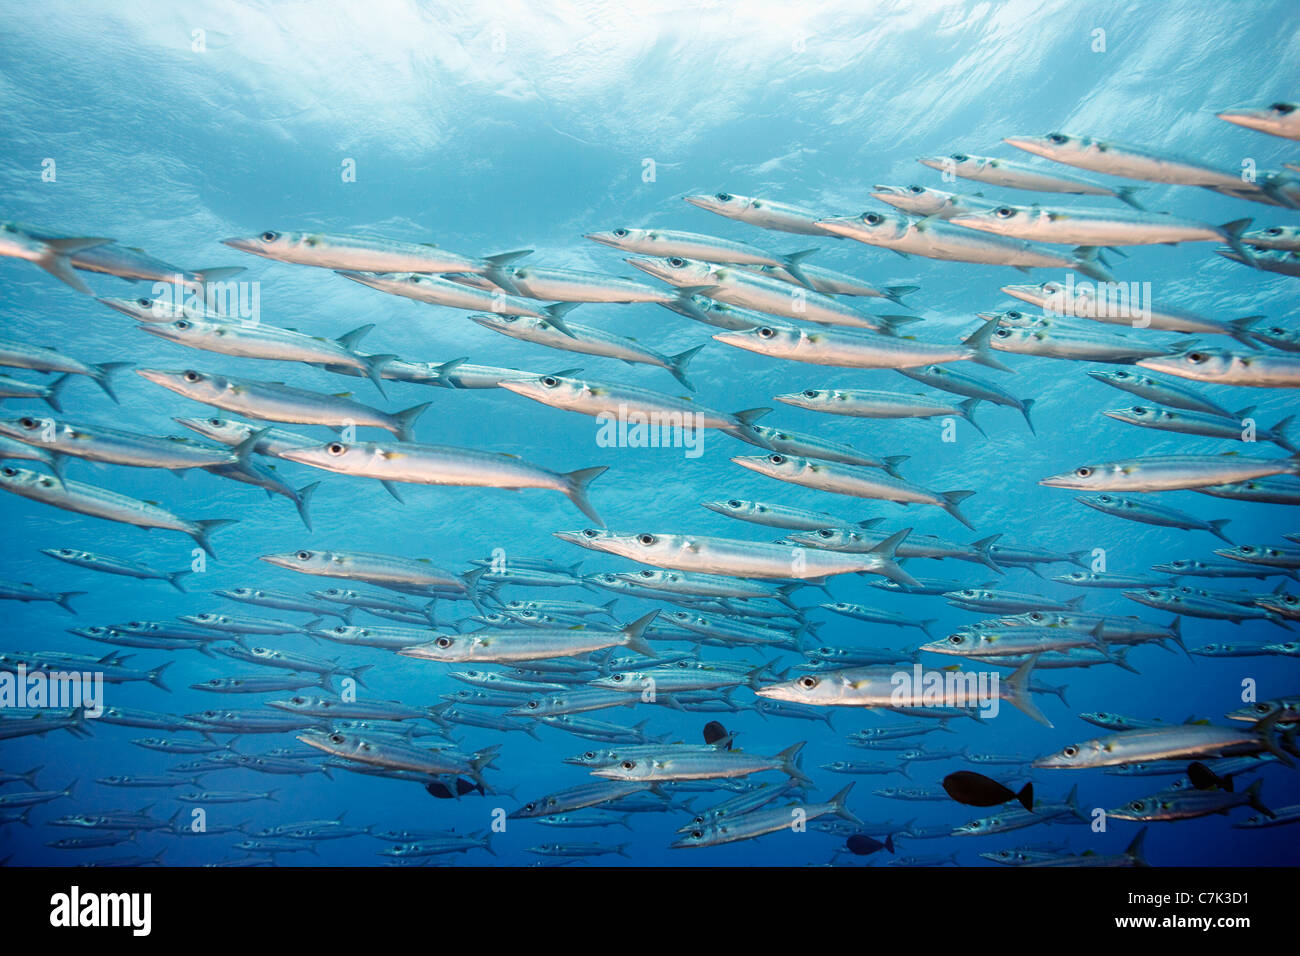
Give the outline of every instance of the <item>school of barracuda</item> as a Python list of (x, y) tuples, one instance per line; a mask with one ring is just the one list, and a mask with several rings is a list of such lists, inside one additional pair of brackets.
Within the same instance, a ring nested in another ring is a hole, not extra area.
[[(368, 325), (333, 339), (215, 310), (204, 293), (242, 268), (180, 269), (114, 239), (75, 237), (15, 222), (0, 226), (0, 256), (29, 262), (89, 296), (82, 272), (177, 286), (191, 297), (99, 297), (145, 334), (192, 351), (160, 368), (0, 337), (0, 394), (0, 486), (42, 517), (59, 508), (80, 517), (48, 522), (50, 575), (40, 583), (0, 582), (0, 599), (46, 603), (58, 629), (85, 589), (120, 585), (125, 619), (71, 625), (65, 651), (0, 648), (0, 677), (94, 671), (108, 684), (152, 683), (158, 710), (107, 706), (94, 721), (81, 709), (0, 710), (0, 741), (59, 733), (104, 739), (123, 726), (162, 761), (156, 774), (96, 778), (95, 787), (139, 788), (151, 805), (135, 812), (104, 808), (71, 766), (0, 771), (0, 833), (57, 800), (46, 844), (77, 864), (166, 864), (170, 842), (192, 836), (191, 809), (205, 807), (212, 866), (296, 863), (325, 840), (374, 840), (376, 864), (486, 863), (507, 838), (546, 865), (636, 856), (639, 819), (666, 813), (679, 823), (674, 848), (699, 850), (804, 829), (825, 835), (823, 862), (938, 866), (958, 859), (924, 852), (926, 839), (1091, 823), (1078, 783), (1048, 771), (1092, 768), (1152, 780), (1108, 817), (1148, 825), (1222, 814), (1226, 828), (1300, 823), (1300, 805), (1276, 805), (1252, 773), (1296, 765), (1300, 690), (1200, 718), (1078, 711), (1046, 677), (1081, 667), (1136, 669), (1133, 652), (1149, 644), (1202, 657), (1300, 657), (1296, 636), (1184, 645), (1186, 620), (1290, 631), (1299, 617), (1300, 532), (1239, 544), (1217, 519), (1162, 505), (1160, 491), (1185, 490), (1246, 502), (1300, 505), (1300, 458), (1285, 419), (1243, 435), (1252, 409), (1234, 411), (1217, 388), (1292, 389), (1300, 385), (1300, 326), (1194, 314), (1170, 302), (1151, 303), (1143, 322), (1109, 310), (1096, 285), (1043, 282), (1003, 286), (1027, 311), (978, 312), (962, 338), (932, 334), (900, 303), (925, 289), (885, 286), (817, 266), (815, 248), (773, 253), (792, 233), (811, 245), (838, 237), (879, 250), (962, 263), (1055, 270), (1110, 283), (1127, 246), (1208, 241), (1243, 268), (1300, 276), (1299, 172), (1263, 171), (1255, 178), (1137, 146), (1057, 132), (1004, 139), (1032, 160), (962, 154), (920, 160), (969, 190), (879, 185), (879, 208), (856, 214), (722, 192), (684, 197), (690, 206), (743, 225), (743, 239), (614, 223), (585, 237), (612, 249), (645, 278), (547, 268), (522, 248), (481, 257), (385, 238), (271, 230), (222, 241), (233, 249), (435, 307), (437, 322), (469, 322), (564, 355), (523, 369), (363, 352)], [(980, 527), (977, 493), (996, 488), (996, 476), (971, 475), (971, 489), (932, 489), (904, 448), (868, 450), (762, 423), (773, 408), (725, 409), (719, 382), (697, 401), (664, 391), (669, 377), (693, 392), (687, 364), (702, 349), (742, 349), (788, 363), (901, 373), (859, 389), (773, 390), (774, 403), (861, 419), (942, 418), (970, 423), (985, 405), (1015, 410), (1032, 433), (1034, 397), (1020, 395), (1006, 374), (1017, 361), (1049, 364), (1083, 388), (1116, 391), (1115, 422), (1226, 442), (1221, 452), (1096, 461), (1084, 451), (1037, 480), (1108, 516), (1170, 530), (1169, 561), (1148, 569), (1096, 570), (1086, 550), (1058, 554)], [(428, 443), (430, 401), (395, 401), (410, 386), (506, 390), (554, 410), (668, 423), (740, 440), (734, 464), (772, 479), (770, 501), (718, 497), (701, 505), (736, 522), (735, 537), (693, 535), (691, 519), (653, 528), (600, 508), (600, 468), (568, 461)], [(154, 621), (145, 610), (150, 587), (186, 589), (198, 576), (90, 547), (105, 520), (188, 536), (214, 561), (231, 520), (201, 517), (115, 491), (124, 468), (207, 471), (290, 500), (305, 532), (246, 571), (248, 586), (215, 590), (210, 611)], [(311, 542), (311, 503), (327, 481), (373, 479), (400, 501), (410, 484), (525, 490), (502, 527), (503, 552), (456, 569), (385, 549), (382, 527), (368, 540)], [(481, 831), (391, 829), (377, 801), (335, 817), (248, 828), (226, 806), (275, 799), (284, 786), (326, 789), (344, 771), (427, 789), (432, 822), (440, 799), (508, 798), (505, 821), (485, 811)], [(977, 538), (970, 544), (917, 533), (888, 517), (854, 521), (781, 503), (781, 482), (854, 499), (940, 509)], [(979, 856), (994, 863), (1052, 867), (1145, 865), (1142, 827), (1101, 851), (1070, 842), (979, 841)], [(1051, 754), (998, 753), (991, 726), (984, 751), (943, 745), (955, 722), (1052, 722), (1053, 709), (1096, 725), (1095, 736), (1065, 735)], [(600, 328), (600, 305), (656, 304), (701, 325), (701, 344), (674, 356)], [(572, 787), (534, 793), (529, 766), (500, 765), (499, 740), (511, 732), (572, 740)], [(195, 437), (138, 434), (114, 427), (115, 379), (139, 374)], [(1252, 205), (1221, 226), (1143, 208), (1135, 181), (1211, 190)], [(386, 701), (366, 696), (366, 670), (396, 660), (463, 686), (453, 693)], [(205, 654), (210, 708), (174, 714), (164, 706), (169, 656)], [(1300, 107), (1282, 103), (1218, 114), (1246, 130), (1300, 141)], [(369, 398), (281, 385), (275, 367), (289, 361), (368, 382)], [(874, 819), (881, 800), (942, 802), (950, 813), (938, 826)], [(566, 495), (576, 526), (544, 529), (529, 522), (528, 494)], [(940, 691), (992, 672), (997, 715)], [(800, 752), (811, 735), (841, 740), (853, 757), (806, 768)], [(980, 617), (949, 634), (931, 632), (926, 603), (943, 601)], [(857, 621), (859, 642), (822, 647), (815, 631), (827, 613)], [(1009, 570), (1079, 589), (1065, 600), (998, 583)], [(748, 710), (771, 720), (762, 745), (726, 730), (728, 716)], [(1115, 589), (1144, 609), (1125, 616), (1088, 611), (1097, 589)], [(548, 534), (579, 549), (570, 562), (528, 557), (530, 543)], [(575, 367), (592, 356), (649, 368), (612, 378)], [(227, 376), (223, 355), (266, 361), (265, 377)], [(913, 596), (909, 615), (871, 606), (880, 591)], [(263, 774), (264, 787), (223, 788), (233, 769)], [(867, 794), (838, 778), (903, 778)], [(866, 723), (846, 734), (832, 722), (844, 707)], [(851, 600), (824, 596), (832, 579), (855, 588)], [(929, 577), (934, 560), (948, 561), (952, 578)]]

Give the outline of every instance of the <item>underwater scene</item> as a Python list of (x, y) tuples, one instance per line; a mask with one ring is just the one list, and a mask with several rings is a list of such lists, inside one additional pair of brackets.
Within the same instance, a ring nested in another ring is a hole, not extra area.
[(1300, 864), (1300, 318), (1300, 11), (1291, 2), (673, 2), (71, 3), (3, 3), (0, 36), (0, 609), (0, 863), (22, 866), (747, 866), (990, 867), (1273, 866)]

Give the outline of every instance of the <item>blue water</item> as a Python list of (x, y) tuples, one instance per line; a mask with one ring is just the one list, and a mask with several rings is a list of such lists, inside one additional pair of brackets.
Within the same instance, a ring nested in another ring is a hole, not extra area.
[[(960, 150), (1020, 159), (1002, 136), (1062, 129), (1170, 150), (1231, 169), (1295, 161), (1294, 144), (1217, 121), (1214, 109), (1295, 97), (1300, 17), (1292, 3), (892, 3), (788, 9), (778, 4), (566, 4), (541, 13), (527, 5), (337, 4), (24, 4), (0, 3), (0, 217), (72, 235), (109, 236), (186, 268), (241, 264), (261, 287), (262, 321), (333, 337), (373, 321), (367, 351), (549, 371), (581, 365), (586, 377), (681, 393), (662, 370), (552, 351), (479, 328), (459, 312), (384, 295), (322, 271), (241, 255), (217, 240), (276, 228), (379, 235), (481, 255), (528, 246), (534, 263), (633, 276), (614, 251), (583, 240), (582, 233), (628, 225), (708, 232), (785, 252), (821, 245), (812, 261), (883, 285), (918, 284), (906, 310), (925, 316), (921, 337), (947, 342), (975, 328), (974, 311), (1016, 307), (998, 287), (1027, 279), (1011, 269), (908, 259), (856, 243), (763, 232), (686, 205), (682, 195), (728, 189), (847, 216), (869, 207), (873, 183), (949, 187), (914, 158)], [(988, 441), (961, 423), (956, 443), (942, 443), (940, 422), (852, 420), (779, 406), (763, 423), (814, 433), (881, 455), (910, 455), (903, 474), (930, 489), (972, 488), (970, 533), (937, 509), (850, 499), (775, 482), (728, 462), (753, 448), (712, 432), (698, 460), (673, 449), (599, 448), (594, 421), (499, 390), (446, 390), (392, 382), (387, 403), (367, 383), (308, 367), (197, 353), (135, 331), (132, 322), (25, 263), (0, 259), (0, 313), (4, 336), (58, 348), (87, 361), (208, 370), (336, 392), (393, 410), (431, 401), (416, 439), (512, 453), (559, 471), (608, 464), (591, 495), (610, 528), (768, 539), (778, 534), (705, 511), (698, 502), (727, 496), (778, 502), (966, 541), (989, 534), (1058, 551), (1105, 549), (1110, 570), (1138, 572), (1175, 557), (1212, 558), (1213, 537), (1134, 524), (1091, 511), (1037, 480), (1089, 461), (1174, 452), (1217, 453), (1224, 443), (1133, 428), (1100, 414), (1135, 402), (1084, 375), (1088, 365), (1011, 356), (1016, 375), (979, 371), (1036, 402), (1037, 438), (1014, 409), (981, 408)], [(375, 484), (280, 462), (277, 470), (295, 487), (321, 477), (308, 534), (289, 501), (196, 471), (184, 477), (71, 461), (68, 476), (162, 503), (183, 516), (240, 520), (213, 537), (218, 556), (178, 594), (164, 584), (94, 574), (44, 558), (38, 548), (85, 547), (173, 570), (189, 564), (191, 541), (179, 534), (107, 524), (5, 494), (0, 578), (83, 592), (76, 618), (51, 605), (6, 603), (3, 648), (109, 652), (64, 628), (210, 611), (298, 620), (298, 615), (222, 602), (211, 590), (254, 585), (300, 593), (331, 584), (269, 567), (258, 556), (306, 547), (418, 555), (456, 571), (493, 552), (583, 562), (584, 572), (632, 569), (633, 563), (576, 549), (550, 536), (589, 523), (556, 493), (408, 487), (402, 506)], [(589, 779), (559, 758), (587, 749), (586, 741), (543, 727), (540, 740), (464, 728), (464, 749), (503, 744), (489, 783), (517, 794), (434, 801), (419, 785), (341, 773), (297, 779), (236, 770), (210, 774), (206, 787), (280, 791), (277, 801), (209, 808), (209, 823), (251, 821), (249, 830), (346, 811), (349, 823), (385, 829), (481, 829), (503, 808)], [(1140, 675), (1109, 667), (1039, 675), (1069, 688), (1069, 706), (1040, 697), (1054, 730), (1006, 707), (995, 721), (921, 739), (927, 745), (1040, 755), (1100, 734), (1074, 712), (1113, 711), (1151, 719), (1217, 718), (1240, 705), (1242, 680), (1255, 679), (1262, 699), (1297, 691), (1300, 661), (1281, 658), (1205, 660), (1145, 647), (1130, 656)], [(35, 808), (31, 825), (0, 828), (0, 855), (17, 864), (69, 864), (163, 849), (169, 866), (237, 859), (236, 836), (139, 836), (139, 845), (71, 853), (44, 844), (79, 832), (45, 825), (55, 815), (151, 805), (162, 818), (178, 809), (165, 791), (112, 789), (93, 781), (109, 774), (155, 774), (180, 761), (128, 743), (161, 732), (100, 725), (83, 741), (61, 733), (0, 743), (0, 768), (14, 772), (44, 763), (43, 788), (79, 781), (75, 796)], [(916, 388), (895, 373), (786, 364), (710, 342), (710, 328), (649, 304), (581, 306), (573, 318), (675, 352), (708, 342), (690, 369), (702, 404), (727, 410), (772, 404), (772, 395), (807, 387)], [(636, 814), (633, 831), (559, 830), (520, 820), (457, 865), (532, 863), (527, 847), (557, 841), (630, 842), (629, 857), (598, 857), (601, 863), (671, 865), (827, 863), (842, 843), (835, 835), (782, 833), (712, 850), (668, 850), (680, 814)], [(1136, 248), (1114, 264), (1119, 279), (1152, 283), (1155, 299), (1226, 319), (1260, 312), (1285, 325), (1297, 306), (1296, 279), (1252, 271), (1190, 244)], [(842, 734), (897, 718), (839, 711), (835, 728), (741, 713), (699, 716), (646, 705), (590, 714), (691, 740), (717, 715), (749, 750), (771, 754), (799, 740), (822, 798), (849, 781), (816, 767), (832, 759), (888, 759), (844, 745)], [(1145, 854), (1161, 865), (1297, 863), (1295, 829), (1240, 831), (1221, 817), (1151, 826)], [(66, 389), (64, 418), (161, 434), (182, 431), (170, 418), (211, 411), (125, 372), (116, 405), (85, 379)], [(197, 681), (255, 669), (191, 652), (137, 651), (138, 666), (173, 662), (165, 691), (141, 683), (110, 687), (109, 703), (181, 714), (257, 700), (188, 690)], [(303, 653), (371, 664), (368, 694), (422, 704), (458, 688), (443, 665), (289, 637), (265, 641)], [(1060, 824), (992, 837), (899, 840), (899, 856), (947, 856), (980, 866), (979, 851), (1041, 842), (1118, 853), (1139, 826), (1112, 820), (1106, 833)], [(1236, 542), (1272, 542), (1300, 525), (1288, 508), (1170, 492), (1159, 502), (1230, 523)], [(1252, 215), (1259, 226), (1295, 222), (1293, 213), (1185, 187), (1147, 186), (1144, 205), (1216, 223)], [(908, 785), (899, 776), (858, 778), (850, 806), (862, 820), (957, 824), (992, 811), (872, 797), (874, 787)], [(1156, 791), (1170, 778), (1117, 778), (1094, 771), (1035, 771), (1039, 793), (1054, 799), (1078, 782), (1085, 811)], [(935, 633), (977, 619), (934, 598), (883, 594), (852, 575), (831, 582), (834, 598), (939, 620)], [(826, 644), (902, 646), (920, 634), (816, 613)], [(1275, 626), (1185, 619), (1187, 643), (1285, 639)], [(374, 866), (380, 842), (357, 836), (280, 862)], [(1285, 392), (1206, 387), (1228, 409), (1256, 404), (1263, 425), (1297, 410)], [(1295, 772), (1272, 766), (1261, 773), (1270, 806), (1300, 803)], [(1089, 590), (1086, 610), (1169, 620), (1112, 592)], [(913, 561), (911, 573), (984, 583), (987, 571), (968, 563)], [(1066, 599), (1080, 593), (1013, 568), (998, 586)], [(914, 764), (912, 786), (933, 786), (956, 762)], [(99, 296), (146, 292), (112, 277), (84, 274)], [(587, 590), (511, 590), (507, 598), (597, 599)], [(289, 734), (241, 738), (249, 752), (295, 745)], [(618, 617), (630, 620), (654, 605), (622, 597)], [(1106, 31), (1106, 52), (1092, 52), (1096, 28)], [(356, 182), (343, 182), (344, 161), (355, 160)], [(6, 416), (36, 405), (8, 399)], [(1036, 195), (984, 190), (1022, 203)]]

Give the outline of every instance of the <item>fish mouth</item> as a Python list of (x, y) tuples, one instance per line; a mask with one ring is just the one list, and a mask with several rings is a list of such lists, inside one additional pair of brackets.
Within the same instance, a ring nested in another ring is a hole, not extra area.
[(259, 560), (266, 562), (275, 566), (286, 568), (293, 568), (289, 557), (275, 554), (270, 555), (259, 556)]
[(1070, 488), (1078, 488), (1080, 487), (1073, 479), (1071, 474), (1063, 474), (1049, 477), (1039, 480), (1038, 485), (1049, 487)]
[(639, 270), (653, 277), (666, 280), (666, 270), (658, 263), (651, 259), (630, 257), (623, 260), (626, 263)]
[(856, 217), (832, 217), (815, 220), (814, 225), (826, 231), (836, 235), (851, 236), (855, 233), (854, 227), (858, 221)]
[(218, 240), (223, 244), (235, 249), (256, 254), (260, 254), (257, 249), (256, 244), (257, 240), (245, 237), (232, 237)]
[(923, 165), (933, 169), (940, 170), (944, 169), (945, 160), (939, 158), (929, 157), (920, 157), (916, 160)]
[(617, 248), (617, 243), (609, 233), (593, 233), (591, 234), (584, 234), (583, 238), (609, 246)]
[(491, 329), (495, 329), (500, 327), (504, 324), (500, 315), (479, 313), (471, 315), (468, 318), (480, 326)]
[(577, 531), (560, 531), (551, 533), (555, 537), (566, 542), (584, 547), (593, 547), (595, 542), (604, 538), (608, 535), (598, 529), (584, 529)]
[(963, 226), (968, 228), (983, 229), (987, 231), (991, 231), (988, 227), (990, 220), (987, 215), (979, 213), (964, 213), (953, 217), (947, 221), (955, 225)]
[(140, 376), (150, 382), (165, 387), (170, 387), (172, 381), (182, 373), (163, 370), (145, 368), (133, 370)]
[(989, 312), (977, 312), (976, 316), (986, 321), (1000, 320), (1002, 315), (1001, 313)]
[(1008, 285), (999, 288), (1002, 293), (1024, 301), (1034, 301), (1026, 297), (1037, 291), (1040, 287), (1032, 285)]
[(683, 196), (683, 200), (696, 207), (708, 210), (712, 210), (716, 208), (716, 202), (712, 196), (698, 195)]
[(1045, 155), (1044, 147), (1039, 139), (1028, 137), (1022, 137), (1015, 136), (1011, 137), (1004, 137), (1003, 142), (1016, 148), (1041, 155)]
[(729, 330), (711, 336), (715, 341), (734, 346), (741, 346), (748, 341), (749, 337), (746, 333), (738, 330)]

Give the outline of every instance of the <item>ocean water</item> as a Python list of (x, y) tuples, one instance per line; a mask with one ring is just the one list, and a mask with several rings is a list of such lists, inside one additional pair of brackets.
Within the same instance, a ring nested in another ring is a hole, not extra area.
[[(1122, 207), (1110, 199), (1015, 192), (942, 179), (915, 159), (958, 151), (1023, 159), (1002, 137), (1064, 129), (1193, 157), (1226, 169), (1276, 169), (1297, 159), (1295, 144), (1218, 121), (1215, 110), (1296, 97), (1300, 16), (1292, 3), (1047, 2), (534, 4), (3, 3), (0, 36), (0, 217), (68, 235), (107, 236), (183, 267), (242, 266), (259, 291), (262, 322), (332, 337), (374, 322), (364, 348), (422, 362), (468, 361), (545, 372), (581, 366), (583, 377), (683, 394), (665, 371), (520, 343), (469, 322), (467, 313), (381, 294), (322, 270), (259, 259), (218, 242), (271, 229), (360, 234), (431, 243), (474, 256), (532, 247), (528, 263), (645, 278), (583, 234), (622, 226), (682, 229), (745, 241), (782, 253), (818, 247), (810, 261), (883, 285), (918, 285), (904, 306), (857, 299), (866, 310), (923, 316), (909, 331), (929, 341), (951, 342), (978, 327), (976, 312), (1018, 307), (999, 287), (1066, 274), (906, 258), (849, 240), (770, 233), (693, 208), (682, 196), (727, 190), (848, 216), (874, 207), (873, 184), (918, 184), (1022, 202)], [(607, 464), (591, 498), (610, 529), (773, 540), (781, 532), (710, 513), (700, 501), (732, 497), (788, 504), (965, 542), (1000, 533), (1004, 543), (1104, 554), (1108, 570), (1138, 572), (1174, 558), (1213, 558), (1213, 536), (1141, 525), (1097, 513), (1038, 480), (1085, 463), (1147, 455), (1219, 453), (1228, 443), (1126, 426), (1101, 413), (1139, 402), (1086, 376), (1090, 364), (1010, 355), (1011, 372), (974, 371), (1035, 402), (1036, 437), (1015, 409), (980, 407), (985, 438), (961, 421), (949, 443), (940, 420), (875, 421), (817, 414), (772, 402), (777, 393), (834, 386), (916, 391), (900, 374), (785, 363), (712, 342), (713, 329), (653, 304), (583, 304), (570, 317), (673, 353), (705, 344), (688, 369), (700, 403), (724, 410), (774, 406), (763, 422), (847, 443), (876, 455), (909, 455), (902, 474), (929, 489), (970, 489), (971, 532), (938, 509), (850, 498), (776, 482), (728, 460), (760, 451), (712, 431), (697, 459), (676, 448), (602, 447), (594, 419), (546, 407), (504, 390), (453, 390), (390, 382), (386, 401), (370, 383), (310, 367), (197, 352), (136, 331), (132, 321), (21, 261), (0, 258), (2, 336), (60, 349), (84, 361), (209, 371), (338, 393), (393, 411), (429, 401), (416, 440), (510, 453), (559, 472)], [(72, 460), (67, 476), (162, 504), (184, 517), (239, 519), (212, 537), (217, 556), (178, 593), (162, 583), (100, 575), (48, 559), (39, 548), (88, 548), (174, 571), (192, 562), (188, 537), (112, 524), (3, 494), (0, 579), (80, 592), (76, 617), (50, 604), (5, 602), (2, 649), (131, 654), (134, 666), (170, 665), (166, 691), (141, 682), (109, 687), (107, 704), (182, 714), (287, 695), (210, 695), (188, 685), (260, 669), (192, 652), (119, 649), (70, 635), (66, 628), (214, 611), (300, 621), (305, 616), (224, 602), (213, 589), (257, 586), (296, 592), (346, 585), (270, 567), (259, 556), (303, 548), (372, 551), (424, 558), (457, 572), (492, 554), (582, 563), (583, 573), (640, 567), (552, 537), (591, 523), (553, 492), (406, 486), (402, 505), (375, 483), (280, 461), (276, 471), (295, 489), (319, 478), (309, 533), (288, 500), (201, 472), (175, 475)], [(248, 822), (247, 830), (335, 816), (378, 829), (482, 831), (500, 810), (591, 778), (561, 760), (589, 742), (544, 726), (539, 738), (463, 727), (455, 735), (466, 751), (501, 743), (487, 795), (435, 800), (418, 784), (338, 772), (293, 778), (226, 769), (204, 777), (209, 789), (277, 790), (276, 800), (208, 807), (209, 825)], [(1112, 666), (1038, 674), (1047, 684), (1068, 684), (1068, 703), (1040, 696), (1050, 729), (1014, 710), (918, 739), (923, 746), (1039, 756), (1102, 733), (1075, 714), (1103, 710), (1144, 718), (1222, 720), (1252, 680), (1261, 699), (1296, 693), (1300, 666), (1295, 657), (1193, 658), (1148, 645), (1131, 652), (1136, 675)], [(129, 742), (162, 732), (92, 723), (86, 740), (61, 732), (0, 743), (0, 768), (14, 773), (40, 764), (43, 789), (78, 782), (73, 796), (34, 808), (30, 826), (0, 826), (0, 856), (15, 864), (77, 864), (138, 853), (177, 867), (237, 859), (236, 835), (140, 834), (136, 844), (71, 852), (46, 845), (79, 832), (48, 825), (59, 814), (142, 808), (163, 820), (181, 808), (172, 792), (96, 784), (107, 775), (160, 774), (179, 761)], [(892, 759), (845, 745), (847, 732), (899, 722), (892, 714), (838, 709), (833, 724), (758, 716), (742, 688), (736, 713), (698, 714), (647, 704), (589, 714), (697, 743), (706, 720), (721, 719), (742, 748), (765, 755), (806, 740), (803, 762), (821, 799), (856, 780), (848, 805), (863, 821), (955, 825), (995, 811), (876, 797), (878, 786), (934, 786), (960, 759), (912, 764), (912, 777), (845, 777), (818, 768), (832, 759)], [(683, 812), (634, 814), (631, 829), (561, 830), (512, 819), (492, 847), (446, 858), (458, 865), (527, 865), (540, 842), (627, 843), (626, 855), (591, 858), (606, 865), (883, 865), (890, 855), (841, 856), (842, 835), (784, 832), (713, 849), (668, 849)], [(1118, 279), (1149, 284), (1154, 299), (1225, 319), (1257, 314), (1293, 326), (1297, 279), (1248, 269), (1192, 241), (1108, 256)], [(1144, 852), (1153, 865), (1296, 864), (1295, 829), (1233, 830), (1230, 816), (1151, 825)], [(184, 432), (172, 419), (213, 413), (126, 370), (115, 378), (119, 405), (82, 377), (66, 386), (62, 419), (165, 435)], [(361, 695), (425, 705), (458, 688), (446, 665), (285, 636), (254, 641), (371, 668)], [(1068, 844), (1071, 852), (1119, 853), (1141, 826), (1112, 819), (1105, 829), (1052, 824), (998, 836), (897, 840), (897, 857), (947, 857), (977, 867), (980, 852), (1032, 843)], [(1173, 491), (1157, 501), (1227, 525), (1236, 543), (1275, 543), (1300, 526), (1293, 509)], [(1188, 187), (1144, 184), (1143, 205), (1214, 223), (1253, 216), (1257, 227), (1296, 222), (1293, 212)], [(1035, 769), (1026, 776), (1050, 800), (1077, 784), (1085, 813), (1155, 792), (1171, 779)], [(849, 574), (828, 583), (833, 598), (936, 621), (936, 637), (980, 618), (935, 598), (888, 594)], [(997, 585), (1163, 624), (1171, 618), (1107, 590), (1078, 590), (1010, 568)], [(825, 645), (907, 647), (920, 632), (857, 622), (815, 610)], [(1183, 618), (1187, 645), (1292, 639), (1271, 623)], [(377, 866), (381, 841), (360, 836), (277, 857), (280, 864)], [(1230, 409), (1254, 405), (1261, 426), (1298, 411), (1288, 391), (1207, 386), (1203, 392)], [(1258, 773), (1270, 807), (1300, 803), (1296, 773), (1274, 765)], [(907, 562), (910, 573), (986, 584), (988, 569), (952, 560)], [(604, 591), (510, 588), (505, 599), (609, 600)], [(97, 296), (147, 295), (151, 285), (82, 272)], [(250, 753), (299, 744), (282, 734), (241, 736), (235, 746)], [(620, 621), (666, 605), (619, 597)], [(9, 398), (6, 418), (46, 406)], [(688, 794), (697, 810), (731, 794)], [(1240, 582), (1192, 578), (1191, 585), (1236, 589)], [(468, 604), (442, 603), (440, 613), (468, 616)], [(283, 425), (328, 441), (328, 429)], [(753, 656), (705, 647), (704, 657)], [(828, 600), (805, 588), (797, 604)], [(1265, 592), (1282, 579), (1240, 584)]]

